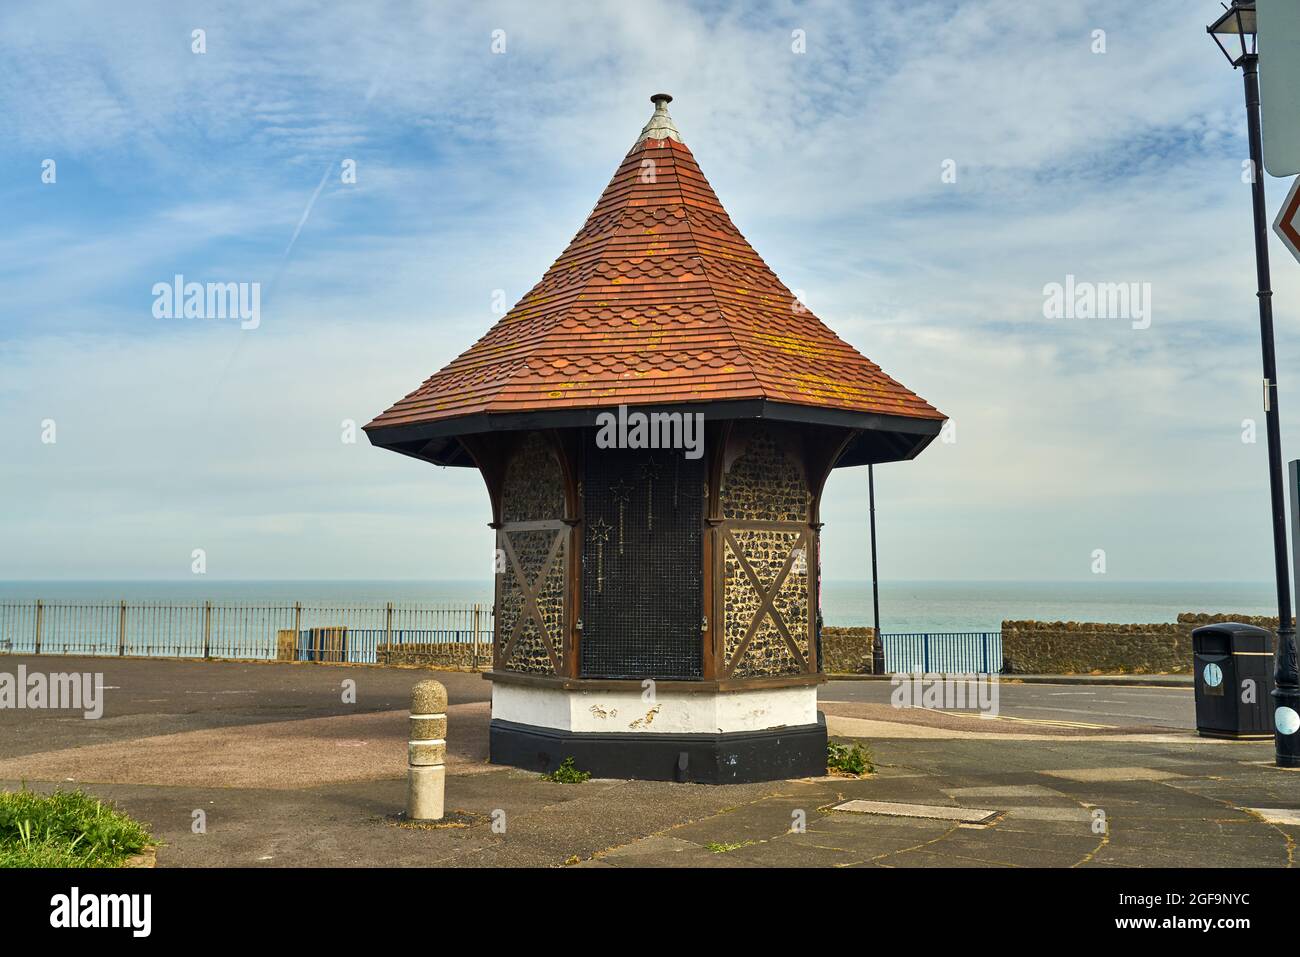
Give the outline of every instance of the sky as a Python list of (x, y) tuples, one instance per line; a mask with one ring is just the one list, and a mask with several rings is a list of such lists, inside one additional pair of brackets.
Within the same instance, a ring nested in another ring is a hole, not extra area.
[[(0, 579), (189, 579), (194, 549), (204, 549), (207, 575), (223, 579), (489, 579), (493, 545), (487, 495), (474, 470), (439, 468), (370, 446), (358, 428), (470, 345), (538, 280), (579, 228), (651, 112), (650, 93), (670, 91), (674, 121), (735, 223), (779, 276), (842, 337), (952, 418), (951, 440), (876, 471), (881, 576), (916, 580), (1093, 580), (1102, 549), (1107, 580), (1264, 581), (1272, 568), (1242, 82), (1203, 31), (1219, 4), (1083, 2), (715, 3), (75, 3), (0, 6), (0, 439)], [(1271, 240), (1284, 458), (1300, 455), (1300, 264)], [(845, 581), (867, 576), (866, 469), (834, 473), (822, 508), (825, 577)], [(190, 281), (260, 283), (260, 322), (156, 317), (154, 288), (180, 274)], [(1150, 320), (1045, 316), (1045, 288), (1068, 279), (1150, 289)], [(1270, 222), (1290, 183), (1266, 176)]]

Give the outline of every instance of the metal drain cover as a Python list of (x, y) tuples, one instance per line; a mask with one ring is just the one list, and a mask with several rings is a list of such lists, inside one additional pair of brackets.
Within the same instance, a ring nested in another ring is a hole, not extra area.
[(832, 808), (837, 811), (900, 817), (933, 819), (975, 824), (987, 823), (997, 817), (1001, 812), (997, 810), (884, 802), (861, 800), (851, 800)]

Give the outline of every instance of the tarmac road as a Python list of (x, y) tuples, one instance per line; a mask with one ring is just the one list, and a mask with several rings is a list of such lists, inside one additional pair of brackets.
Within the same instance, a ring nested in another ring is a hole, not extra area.
[[(1076, 722), (1122, 727), (1138, 725), (1190, 729), (1195, 728), (1194, 698), (1192, 688), (1141, 688), (1106, 686), (1082, 687), (1078, 685), (1024, 684), (1004, 680), (999, 682), (999, 712), (1002, 716), (1039, 720)], [(831, 681), (820, 690), (819, 700), (887, 704), (894, 689), (888, 681)]]
[[(478, 674), (406, 668), (353, 667), (311, 663), (273, 663), (180, 661), (102, 657), (0, 655), (0, 671), (15, 675), (19, 666), (45, 673), (89, 673), (102, 676), (104, 708), (101, 719), (85, 720), (79, 712), (0, 709), (0, 759), (58, 749), (215, 728), (394, 711), (409, 708), (411, 687), (420, 680), (435, 678), (447, 686), (450, 705), (490, 700), (490, 684)], [(344, 681), (355, 681), (355, 703), (344, 702)]]

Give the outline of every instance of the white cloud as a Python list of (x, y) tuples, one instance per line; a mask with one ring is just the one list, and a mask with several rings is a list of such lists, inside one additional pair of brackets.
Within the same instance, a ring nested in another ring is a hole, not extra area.
[[(648, 114), (648, 93), (672, 91), (674, 118), (735, 221), (774, 268), (842, 336), (957, 420), (959, 441), (880, 471), (882, 534), (893, 578), (1086, 578), (1090, 548), (1107, 546), (1116, 578), (1264, 578), (1270, 573), (1258, 362), (1239, 82), (1207, 40), (1197, 11), (1107, 3), (1081, 8), (994, 1), (906, 4), (868, 16), (845, 4), (609, 4), (577, 9), (522, 3), (292, 6), (227, 3), (146, 11), (67, 3), (0, 12), (0, 106), (10, 123), (1, 158), (16, 215), (1, 238), (0, 428), (12, 453), (0, 470), (0, 493), (28, 507), (1, 518), (0, 576), (172, 576), (201, 544), (221, 577), (458, 577), (490, 544), (479, 478), (337, 440), (340, 419), (367, 420), (477, 338), (491, 321), (491, 290), (521, 296), (571, 238)], [(147, 290), (174, 273), (267, 283), (266, 322), (257, 333), (153, 321)], [(1086, 280), (1151, 282), (1153, 326), (1042, 319), (1042, 286), (1070, 274)], [(837, 580), (864, 570), (864, 475), (853, 470), (828, 485), (826, 573)], [(1284, 433), (1300, 422), (1292, 382), (1300, 275), (1280, 246), (1274, 247)], [(281, 256), (323, 172), (346, 156), (359, 160), (355, 188), (327, 179), (290, 257)], [(34, 172), (45, 155), (60, 159), (60, 194), (42, 193)], [(1241, 445), (1240, 421), (1260, 417), (1260, 443)], [(39, 421), (59, 421), (58, 446), (39, 445)], [(208, 54), (188, 52), (192, 27), (208, 29)], [(1088, 52), (1092, 29), (1108, 30), (1108, 53)], [(507, 30), (508, 54), (488, 52), (494, 28)], [(793, 28), (807, 31), (808, 53), (789, 51)], [(957, 184), (939, 180), (946, 158), (957, 162)]]

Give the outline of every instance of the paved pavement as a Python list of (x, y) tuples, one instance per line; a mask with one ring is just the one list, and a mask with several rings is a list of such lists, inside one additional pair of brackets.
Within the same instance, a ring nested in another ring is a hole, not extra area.
[[(1288, 823), (1271, 823), (1244, 807), (1297, 807), (1300, 777), (1251, 762), (1267, 757), (1268, 745), (1232, 745), (1209, 751), (1195, 744), (1176, 746), (1123, 743), (1017, 743), (1013, 748), (996, 741), (890, 741), (873, 744), (879, 772), (867, 780), (824, 779), (795, 782), (752, 803), (595, 854), (585, 866), (734, 866), (753, 865), (901, 867), (1292, 866), (1300, 816), (1293, 811)], [(854, 799), (885, 805), (890, 814), (834, 810)], [(989, 814), (990, 824), (970, 824), (950, 819), (958, 807)], [(805, 812), (806, 832), (793, 832), (790, 823)]]
[[(1270, 767), (1271, 743), (1200, 740), (1180, 727), (1189, 692), (1128, 689), (1097, 689), (1094, 697), (1052, 695), (1050, 686), (1005, 686), (1003, 710), (1051, 714), (1044, 722), (1025, 716), (1001, 721), (897, 711), (871, 699), (871, 683), (832, 682), (822, 690), (831, 730), (838, 735), (866, 734), (878, 771), (866, 779), (821, 778), (728, 787), (610, 780), (563, 786), (485, 763), (488, 683), (476, 674), (436, 672), (450, 691), (447, 807), (464, 813), (459, 827), (404, 828), (392, 817), (404, 804), (405, 709), (410, 687), (430, 671), (297, 665), (5, 657), (0, 671), (22, 662), (48, 670), (101, 671), (110, 698), (99, 721), (48, 711), (0, 711), (0, 787), (81, 785), (148, 822), (161, 842), (159, 866), (277, 865), (806, 866), (1291, 866), (1300, 829), (1300, 774)], [(356, 680), (357, 704), (342, 701), (343, 681)], [(852, 800), (875, 802), (855, 810), (835, 809)]]

